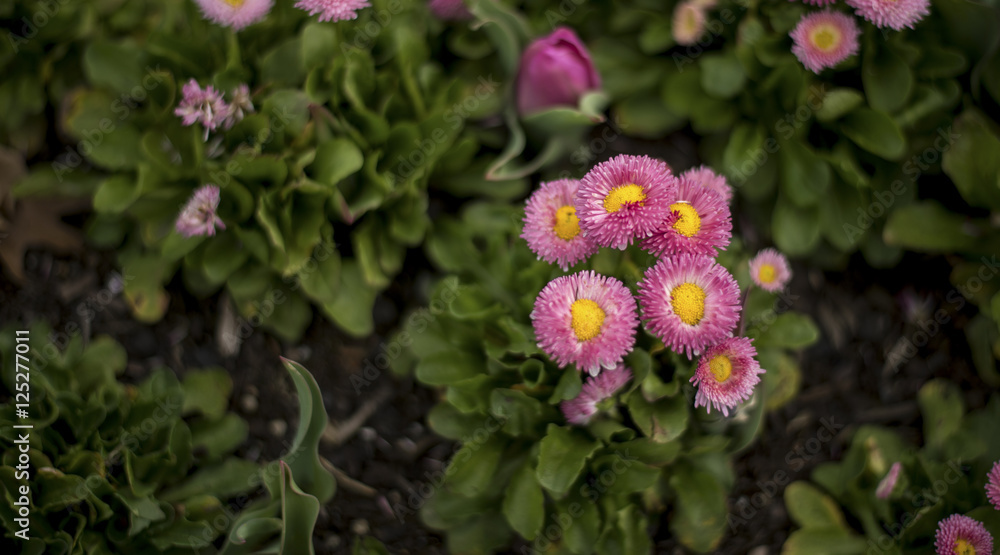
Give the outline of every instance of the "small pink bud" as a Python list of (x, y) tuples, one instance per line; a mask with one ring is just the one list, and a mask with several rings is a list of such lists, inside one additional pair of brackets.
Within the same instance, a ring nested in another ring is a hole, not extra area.
[(557, 28), (554, 32), (531, 43), (522, 55), (517, 84), (518, 108), (522, 116), (547, 108), (557, 106), (567, 106), (576, 107), (584, 93), (601, 89), (601, 80), (588, 51), (574, 32), (567, 28)]

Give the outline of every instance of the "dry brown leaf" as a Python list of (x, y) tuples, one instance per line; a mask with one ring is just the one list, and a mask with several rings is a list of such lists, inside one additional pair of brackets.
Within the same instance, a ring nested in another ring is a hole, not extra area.
[(84, 245), (83, 237), (79, 230), (64, 223), (60, 218), (64, 215), (78, 213), (87, 209), (89, 201), (77, 199), (32, 198), (18, 200), (10, 220), (0, 232), (0, 254), (0, 261), (15, 283), (20, 284), (24, 280), (23, 260), (26, 249), (33, 247), (44, 247), (63, 254), (81, 250)]

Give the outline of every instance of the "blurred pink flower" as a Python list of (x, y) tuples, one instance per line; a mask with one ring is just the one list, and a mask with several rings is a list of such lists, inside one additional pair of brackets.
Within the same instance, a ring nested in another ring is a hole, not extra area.
[(677, 4), (674, 9), (671, 23), (674, 41), (681, 46), (690, 46), (696, 44), (705, 31), (706, 23), (705, 11), (709, 7), (696, 0), (686, 0)]
[(311, 15), (318, 15), (318, 21), (331, 21), (352, 20), (357, 18), (357, 11), (371, 6), (367, 0), (296, 0), (295, 7), (306, 11)]
[(216, 185), (208, 184), (198, 188), (184, 207), (179, 215), (175, 225), (177, 232), (186, 237), (190, 237), (198, 235), (205, 236), (211, 236), (215, 234), (216, 228), (225, 229), (223, 221), (215, 214), (220, 202), (220, 190)]
[(428, 5), (430, 10), (437, 18), (445, 21), (459, 21), (472, 19), (473, 15), (462, 0), (429, 0)]
[(255, 110), (250, 93), (249, 88), (246, 84), (241, 84), (233, 91), (231, 100), (225, 122), (225, 128), (229, 129), (244, 118), (247, 113), (253, 113)]
[(827, 11), (815, 12), (803, 16), (790, 35), (793, 40), (792, 52), (803, 64), (808, 69), (818, 74), (825, 68), (834, 67), (858, 51), (860, 30), (854, 18), (844, 13)]
[(205, 18), (218, 24), (232, 28), (237, 31), (245, 27), (263, 20), (273, 6), (273, 0), (196, 0)]
[(856, 15), (860, 16), (881, 28), (887, 27), (897, 31), (907, 28), (913, 28), (914, 24), (918, 22), (929, 14), (930, 0), (847, 0), (847, 4), (855, 9)]
[(615, 369), (605, 370), (596, 376), (591, 378), (583, 385), (580, 393), (573, 399), (561, 403), (560, 408), (569, 423), (579, 425), (586, 425), (598, 409), (597, 405), (602, 401), (611, 397), (631, 379), (632, 375), (631, 371), (620, 363)]
[(897, 461), (893, 464), (885, 477), (879, 483), (876, 490), (876, 497), (879, 499), (888, 499), (896, 485), (901, 469), (901, 463)]
[(601, 80), (588, 51), (574, 32), (562, 26), (549, 35), (536, 40), (527, 47), (522, 56), (517, 79), (517, 95), (518, 109), (522, 116), (547, 108), (557, 106), (576, 107), (584, 93), (601, 89)]
[(230, 107), (223, 99), (223, 95), (210, 85), (203, 90), (195, 80), (191, 79), (182, 88), (183, 98), (173, 113), (182, 118), (183, 125), (190, 126), (199, 121), (205, 129), (204, 140), (207, 140), (210, 132), (224, 125), (229, 114)]

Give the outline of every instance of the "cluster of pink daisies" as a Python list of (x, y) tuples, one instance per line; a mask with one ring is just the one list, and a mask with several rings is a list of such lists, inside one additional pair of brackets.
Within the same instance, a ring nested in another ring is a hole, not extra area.
[[(845, 13), (833, 11), (828, 8), (820, 12), (814, 12), (804, 16), (790, 34), (793, 41), (792, 51), (804, 66), (815, 73), (835, 66), (858, 52), (860, 30), (855, 19)], [(909, 28), (929, 14), (930, 0), (845, 0), (848, 6), (854, 9), (856, 14), (880, 28), (887, 28), (898, 31)], [(837, 0), (802, 0), (809, 4), (820, 7), (833, 5)]]
[[(570, 363), (591, 376), (578, 397), (561, 406), (571, 424), (585, 424), (596, 411), (597, 405), (620, 389), (632, 375), (621, 363), (634, 346), (640, 311), (646, 329), (675, 352), (701, 357), (691, 381), (698, 387), (695, 405), (718, 409), (728, 416), (730, 409), (749, 398), (762, 372), (750, 339), (733, 336), (741, 313), (740, 289), (732, 275), (715, 260), (719, 249), (726, 249), (731, 239), (730, 188), (723, 177), (702, 166), (676, 176), (665, 162), (643, 156), (621, 155), (595, 166), (580, 180), (566, 179), (543, 183), (527, 202), (522, 236), (539, 258), (564, 269), (587, 259), (602, 247), (622, 249), (635, 242), (658, 259), (638, 285), (638, 306), (632, 293), (620, 280), (588, 271), (556, 278), (540, 291), (531, 316), (539, 347), (563, 368)], [(754, 282), (771, 292), (782, 289), (791, 276), (786, 259), (770, 248), (750, 261)]]
[(232, 101), (227, 103), (224, 99), (223, 94), (210, 85), (203, 88), (192, 78), (182, 88), (182, 99), (173, 113), (182, 119), (183, 125), (189, 126), (199, 122), (204, 129), (204, 141), (208, 139), (210, 133), (219, 128), (228, 129), (243, 119), (248, 112), (255, 112), (248, 85), (244, 84), (239, 85), (232, 93)]
[[(205, 18), (220, 25), (230, 27), (237, 31), (252, 24), (257, 23), (264, 19), (271, 10), (274, 4), (274, 0), (195, 0), (199, 6)], [(318, 15), (319, 21), (331, 21), (352, 20), (357, 17), (357, 11), (370, 6), (368, 0), (296, 0), (295, 7), (308, 12), (311, 15)]]
[[(993, 538), (982, 523), (968, 516), (957, 514), (953, 514), (939, 522), (935, 537), (935, 547), (938, 555), (991, 555), (993, 551)], [(993, 465), (987, 476), (985, 487), (988, 500), (996, 510), (1000, 511), (1000, 460)], [(895, 487), (901, 472), (902, 466), (900, 462), (895, 462), (876, 488), (876, 497), (880, 499), (888, 499)]]

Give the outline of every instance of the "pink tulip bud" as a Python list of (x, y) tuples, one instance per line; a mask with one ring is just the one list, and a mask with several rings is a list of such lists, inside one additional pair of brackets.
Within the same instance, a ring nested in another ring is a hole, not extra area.
[(473, 16), (462, 0), (429, 0), (428, 5), (435, 17), (444, 21), (461, 21), (471, 19)]
[(581, 97), (587, 92), (600, 89), (601, 81), (588, 51), (574, 32), (567, 28), (557, 28), (554, 32), (531, 43), (522, 55), (517, 84), (518, 108), (522, 116), (547, 108), (557, 106), (577, 106)]

